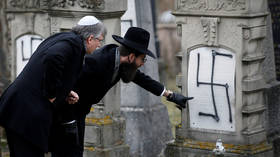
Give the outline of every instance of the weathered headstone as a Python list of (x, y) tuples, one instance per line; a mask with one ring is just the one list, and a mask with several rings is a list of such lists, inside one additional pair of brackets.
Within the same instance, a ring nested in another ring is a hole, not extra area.
[(182, 50), (181, 54), (182, 62), (182, 75), (178, 77), (178, 84), (182, 89), (182, 94), (196, 97), (188, 103), (188, 107), (182, 111), (182, 125), (177, 126), (175, 142), (168, 144), (165, 154), (169, 157), (173, 156), (180, 157), (186, 156), (207, 157), (213, 156), (221, 154), (228, 157), (239, 157), (247, 156), (254, 157), (273, 156), (272, 145), (268, 143), (266, 125), (266, 109), (265, 90), (267, 86), (262, 64), (265, 58), (263, 45), (267, 32), (267, 17), (268, 13), (266, 0), (237, 0), (233, 1), (221, 0), (199, 0), (195, 1), (187, 0), (177, 0), (177, 5), (176, 9), (173, 13), (176, 17), (179, 33), (182, 37)]

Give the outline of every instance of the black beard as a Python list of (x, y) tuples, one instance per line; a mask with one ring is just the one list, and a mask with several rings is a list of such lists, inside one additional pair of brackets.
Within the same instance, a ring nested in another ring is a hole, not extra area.
[(120, 76), (122, 80), (124, 83), (128, 83), (132, 81), (134, 78), (136, 74), (137, 68), (136, 64), (135, 63), (135, 62), (131, 63), (122, 63), (120, 66)]

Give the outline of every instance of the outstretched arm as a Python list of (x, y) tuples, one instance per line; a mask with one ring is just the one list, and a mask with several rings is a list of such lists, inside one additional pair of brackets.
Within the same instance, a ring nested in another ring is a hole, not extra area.
[(133, 82), (137, 84), (143, 88), (158, 96), (164, 96), (166, 97), (168, 101), (173, 102), (177, 105), (175, 106), (181, 110), (187, 106), (185, 105), (187, 101), (193, 99), (193, 97), (186, 97), (181, 94), (167, 90), (165, 88), (162, 84), (141, 72), (141, 71), (138, 70), (134, 79)]

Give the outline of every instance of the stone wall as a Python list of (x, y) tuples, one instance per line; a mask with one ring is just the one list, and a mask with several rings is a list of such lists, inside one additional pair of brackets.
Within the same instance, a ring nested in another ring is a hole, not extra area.
[(278, 0), (268, 0), (270, 12), (271, 12), (272, 24), (273, 37), (274, 45), (273, 44), (274, 48), (275, 54), (276, 70), (277, 80), (280, 80), (280, 13), (280, 1)]
[(280, 99), (279, 95), (280, 91), (280, 85), (278, 85), (271, 88), (270, 88), (266, 91), (267, 95), (267, 106), (268, 118), (267, 116), (268, 124), (268, 137), (269, 141), (273, 143), (274, 149), (274, 157), (279, 157), (280, 155), (280, 137), (279, 139), (280, 131), (280, 120), (279, 122), (280, 116)]

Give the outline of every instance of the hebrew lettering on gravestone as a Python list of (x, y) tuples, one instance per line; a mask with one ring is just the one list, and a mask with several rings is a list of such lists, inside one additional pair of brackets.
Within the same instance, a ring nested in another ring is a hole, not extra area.
[(30, 34), (26, 34), (18, 38), (16, 41), (17, 61), (17, 67), (16, 74), (19, 75), (19, 74), (23, 69), (24, 67), (28, 62), (30, 58), (36, 49), (43, 40), (42, 36)]
[(190, 126), (193, 128), (214, 130), (231, 131), (235, 131), (235, 122), (234, 118), (235, 104), (235, 54), (228, 50), (221, 48), (202, 47), (190, 51), (189, 61), (188, 76), (188, 94), (196, 98), (194, 100), (189, 102), (190, 118)]

